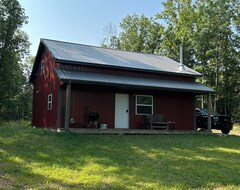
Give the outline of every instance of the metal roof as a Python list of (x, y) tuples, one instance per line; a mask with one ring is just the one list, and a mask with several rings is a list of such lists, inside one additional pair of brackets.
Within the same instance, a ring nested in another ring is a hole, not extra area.
[(130, 69), (147, 71), (150, 72), (161, 72), (173, 74), (184, 75), (197, 76), (201, 76), (201, 74), (185, 66), (183, 70), (179, 63), (165, 56), (160, 56), (152, 54), (139, 53), (133, 52), (116, 50), (98, 47), (79, 44), (45, 39), (41, 39), (41, 43), (46, 47), (47, 47), (55, 59), (60, 62), (80, 64), (88, 64), (103, 67), (109, 67)]
[(204, 85), (200, 83), (194, 82), (177, 81), (171, 80), (165, 80), (148, 78), (134, 77), (119, 75), (114, 75), (98, 73), (94, 73), (77, 71), (57, 69), (55, 69), (55, 71), (60, 79), (60, 80), (67, 81), (71, 81), (75, 83), (92, 84), (105, 85), (136, 88), (146, 89), (156, 89), (176, 91), (184, 91), (192, 92), (198, 94), (210, 93), (214, 92), (213, 90)]

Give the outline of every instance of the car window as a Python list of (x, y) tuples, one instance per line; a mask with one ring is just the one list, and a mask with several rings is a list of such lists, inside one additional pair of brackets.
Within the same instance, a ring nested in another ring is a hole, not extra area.
[(208, 115), (208, 112), (202, 109), (200, 109), (201, 114), (206, 115)]
[[(208, 109), (200, 109), (200, 111), (204, 114), (208, 114)], [(216, 116), (220, 116), (222, 114), (217, 113), (216, 111), (212, 111), (212, 113), (211, 114)]]
[(213, 111), (213, 115), (218, 116), (220, 116), (220, 114), (215, 111)]

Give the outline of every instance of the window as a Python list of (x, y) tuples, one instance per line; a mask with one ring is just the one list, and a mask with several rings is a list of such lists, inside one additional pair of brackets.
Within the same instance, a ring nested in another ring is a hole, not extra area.
[(41, 63), (41, 75), (45, 74), (44, 73), (45, 65), (43, 60)]
[(135, 109), (136, 115), (145, 115), (152, 114), (153, 110), (153, 96), (141, 95), (137, 95), (136, 98), (136, 107)]
[(52, 94), (49, 94), (48, 97), (48, 106), (47, 104), (48, 110), (52, 110)]

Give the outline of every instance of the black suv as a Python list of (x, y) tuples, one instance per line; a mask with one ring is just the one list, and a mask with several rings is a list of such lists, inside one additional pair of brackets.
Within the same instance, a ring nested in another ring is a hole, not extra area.
[[(222, 130), (220, 131), (224, 134), (228, 134), (233, 127), (232, 120), (230, 116), (222, 115), (215, 112), (211, 114), (211, 119), (212, 129), (215, 129)], [(208, 125), (208, 111), (204, 109), (196, 108), (196, 127), (199, 128), (203, 129), (207, 129)]]

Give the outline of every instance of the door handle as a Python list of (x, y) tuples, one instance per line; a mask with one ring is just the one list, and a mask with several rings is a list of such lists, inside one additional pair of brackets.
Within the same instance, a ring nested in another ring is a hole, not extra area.
[(128, 113), (128, 109), (127, 108), (126, 113)]

